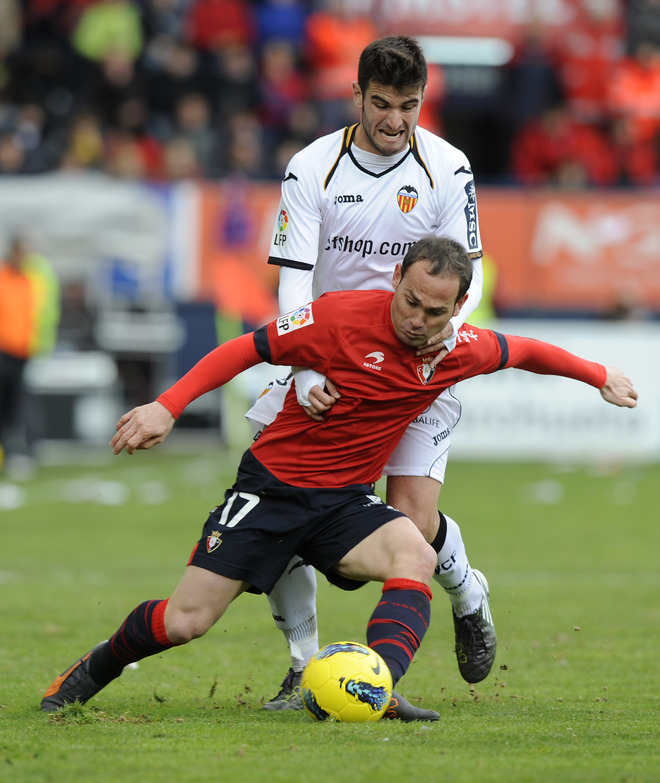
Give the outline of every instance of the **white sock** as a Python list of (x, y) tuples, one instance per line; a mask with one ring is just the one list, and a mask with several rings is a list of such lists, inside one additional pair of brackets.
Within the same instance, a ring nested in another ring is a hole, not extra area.
[(283, 632), (289, 646), (291, 658), (291, 667), (298, 672), (303, 670), (306, 664), (319, 649), (316, 610), (316, 574), (313, 567), (304, 565), (300, 557), (295, 556), (290, 562), (268, 597), (275, 624)]
[(477, 612), (484, 596), (482, 587), (476, 578), (468, 560), (465, 547), (459, 527), (453, 519), (446, 515), (447, 531), (445, 541), (438, 554), (438, 564), (436, 568), (434, 578), (445, 590), (449, 596), (453, 609), (458, 617)]

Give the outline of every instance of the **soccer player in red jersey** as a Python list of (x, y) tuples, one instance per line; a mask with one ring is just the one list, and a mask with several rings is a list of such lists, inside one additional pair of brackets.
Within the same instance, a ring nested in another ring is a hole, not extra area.
[[(474, 265), (467, 301), (450, 321), (446, 333), (437, 335), (418, 352), (434, 354), (434, 365), (443, 359), (437, 345), (442, 342), (447, 353), (454, 348), (458, 331), (482, 298), (482, 254), (475, 183), (467, 155), (420, 123), (429, 86), (429, 70), (422, 48), (414, 38), (390, 34), (368, 44), (360, 55), (351, 88), (359, 122), (320, 137), (291, 157), (281, 184), (281, 199), (272, 234), (268, 263), (279, 267), (278, 299), (281, 313), (288, 313), (328, 292), (372, 289), (391, 290), (392, 274), (410, 247), (425, 234), (449, 237), (464, 245)], [(434, 580), (441, 586), (451, 605), (457, 663), (461, 676), (471, 684), (483, 680), (490, 672), (496, 656), (496, 633), (490, 608), (487, 577), (472, 567), (458, 522), (438, 512), (438, 497), (444, 482), (453, 429), (462, 411), (452, 388), (443, 390), (425, 413), (410, 422), (382, 472), (386, 479), (386, 500), (411, 519), (439, 554)], [(318, 649), (315, 570), (295, 557), (267, 598), (276, 626), (284, 633), (290, 652), (290, 667), (277, 695), (264, 704), (265, 711), (303, 709), (298, 687), (303, 668)], [(332, 379), (309, 368), (293, 367), (289, 379), (276, 379), (245, 415), (259, 430), (271, 423), (281, 408), (292, 374), (298, 400), (312, 418), (320, 419), (334, 401)]]
[[(136, 607), (109, 639), (83, 656), (53, 682), (44, 695), (41, 709), (50, 712), (76, 700), (87, 701), (133, 662), (201, 636), (217, 622), (232, 601), (245, 591), (268, 592), (296, 553), (343, 589), (353, 589), (365, 581), (382, 581), (384, 592), (367, 625), (366, 642), (383, 656), (396, 683), (402, 677), (422, 641), (430, 619), (431, 582), (438, 556), (412, 521), (374, 495), (373, 487), (407, 423), (425, 409), (440, 391), (463, 379), (509, 367), (574, 378), (599, 388), (606, 402), (634, 408), (638, 394), (621, 370), (587, 361), (546, 343), (464, 325), (455, 349), (436, 367), (417, 348), (443, 330), (462, 305), (470, 282), (472, 262), (462, 245), (448, 238), (428, 237), (416, 243), (393, 273), (394, 292), (374, 291), (333, 292), (211, 352), (156, 401), (129, 411), (119, 421), (111, 444), (115, 454), (150, 448), (164, 440), (187, 403), (261, 361), (311, 367), (334, 378), (341, 396), (320, 422), (308, 417), (290, 390), (281, 413), (242, 457), (235, 485), (225, 493), (225, 502), (211, 512), (178, 587), (169, 599), (145, 601)], [(392, 701), (391, 717), (407, 718), (398, 712), (396, 694)], [(426, 720), (438, 720), (438, 713), (429, 709)]]

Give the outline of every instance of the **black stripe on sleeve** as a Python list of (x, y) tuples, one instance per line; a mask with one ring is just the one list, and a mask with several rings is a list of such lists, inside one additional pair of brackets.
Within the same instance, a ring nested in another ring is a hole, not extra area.
[(268, 258), (268, 264), (303, 270), (309, 270), (313, 269), (313, 264), (297, 261), (290, 259), (283, 259), (272, 256)]
[(507, 363), (509, 358), (509, 353), (508, 344), (504, 335), (500, 333), (493, 330), (493, 333), (496, 337), (500, 345), (501, 352), (501, 356), (499, 366), (498, 364), (497, 370), (503, 369)]
[(267, 324), (254, 331), (253, 336), (256, 350), (264, 361), (272, 364), (272, 356), (271, 354), (267, 331)]

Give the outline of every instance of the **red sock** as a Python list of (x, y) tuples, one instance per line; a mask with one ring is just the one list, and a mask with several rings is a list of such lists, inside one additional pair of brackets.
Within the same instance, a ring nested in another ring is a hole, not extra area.
[(408, 579), (389, 579), (383, 586), (383, 596), (374, 611), (368, 624), (367, 635), (368, 645), (378, 652), (388, 664), (395, 684), (403, 676), (421, 643), (430, 622), (430, 602), (432, 595), (430, 588), (423, 583)]

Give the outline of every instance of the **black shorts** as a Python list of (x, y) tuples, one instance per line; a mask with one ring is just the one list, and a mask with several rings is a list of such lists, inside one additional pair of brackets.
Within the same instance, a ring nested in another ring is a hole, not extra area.
[(233, 579), (249, 582), (253, 592), (270, 592), (293, 556), (297, 554), (327, 576), (330, 581), (345, 589), (354, 589), (363, 584), (332, 573), (333, 567), (355, 546), (370, 534), (390, 521), (403, 516), (401, 512), (387, 505), (375, 494), (372, 485), (357, 484), (342, 488), (300, 488), (285, 484), (272, 475), (248, 450), (243, 456), (234, 486), (225, 493), (225, 502), (210, 513), (189, 563)]

